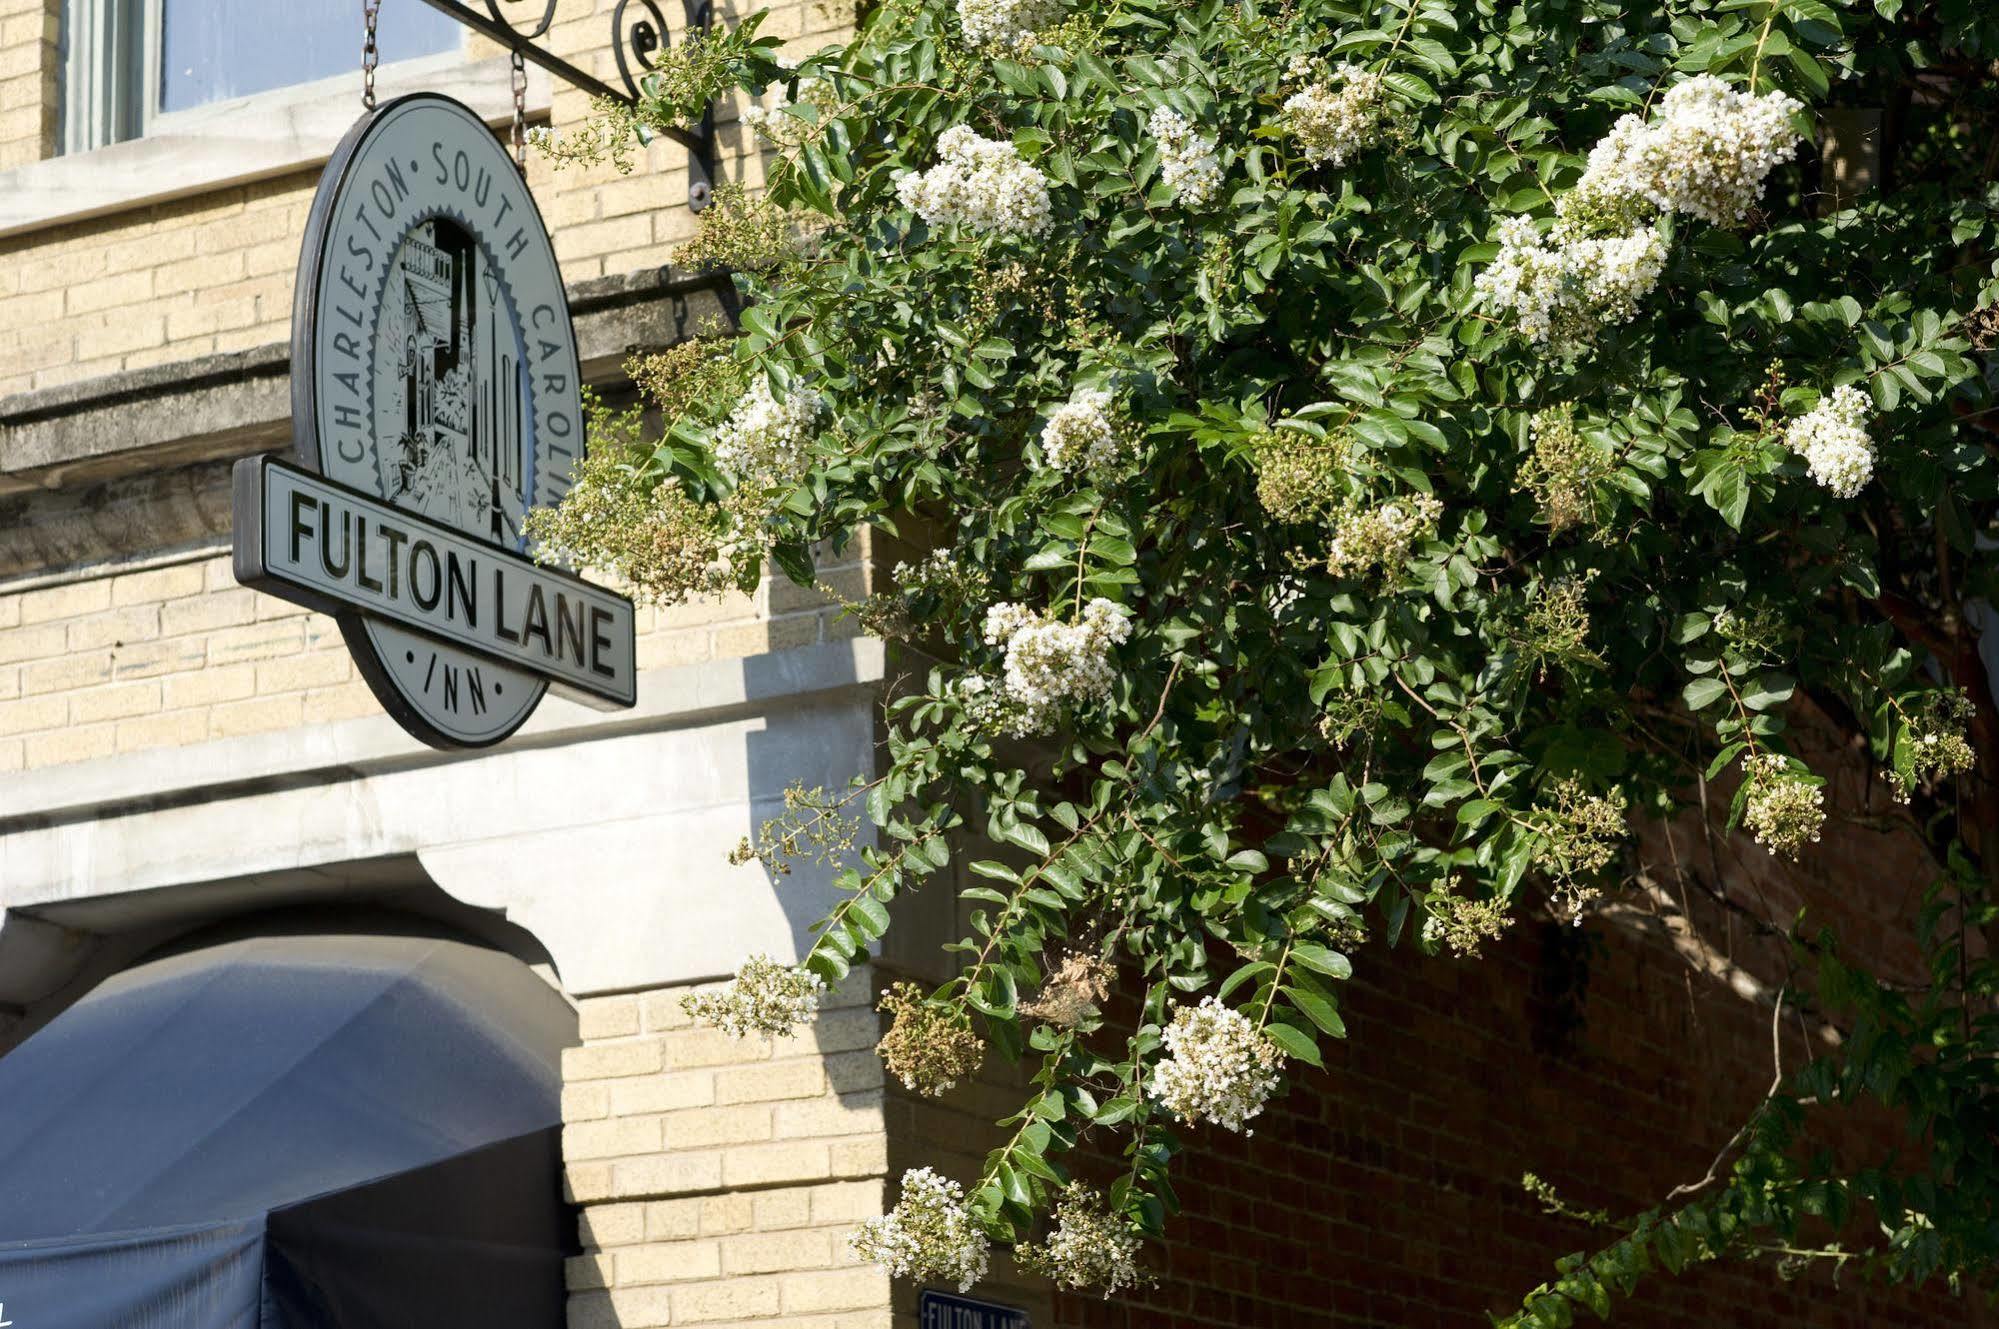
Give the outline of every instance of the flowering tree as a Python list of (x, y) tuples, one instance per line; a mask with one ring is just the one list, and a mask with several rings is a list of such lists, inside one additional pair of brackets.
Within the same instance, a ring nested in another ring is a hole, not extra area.
[[(759, 960), (697, 1011), (742, 1033), (787, 1028), (888, 929), (891, 904), (961, 857), (975, 911), (958, 976), (934, 991), (894, 986), (881, 1055), (916, 1093), (942, 1093), (996, 1052), (1039, 1059), (1031, 1096), (969, 1187), (920, 1169), (858, 1246), (899, 1273), (972, 1283), (999, 1242), (1067, 1286), (1123, 1287), (1175, 1206), (1168, 1171), (1187, 1123), (1241, 1130), (1343, 1027), (1338, 991), (1353, 967), (1441, 949), (1467, 957), (1527, 912), (1581, 921), (1653, 871), (1631, 830), (1689, 815), (1727, 835), (1780, 864), (1808, 858), (1829, 817), (1922, 845), (1930, 906), (1907, 923), (1930, 977), (1891, 986), (1804, 919), (1792, 975), (1774, 999), (1848, 1035), (1784, 1075), (1706, 1178), (1621, 1221), (1521, 1305), (1519, 1323), (1556, 1324), (1697, 1260), (1769, 1257), (1990, 1286), (1998, 1247), (1991, 888), (1999, 876), (1999, 725), (1976, 634), (1993, 586), (1992, 336), (1997, 19), (1969, 0), (1905, 10), (1901, 0), (1690, 0), (1677, 6), (1368, 0), (886, 0), (848, 43), (786, 69), (754, 20), (676, 56), (636, 109), (548, 151), (589, 157), (739, 87), (769, 151), (765, 192), (724, 191), (683, 259), (733, 268), (747, 301), (739, 329), (635, 364), (662, 435), (637, 412), (599, 414), (596, 449), (566, 507), (534, 519), (545, 552), (607, 569), (660, 601), (753, 585), (768, 562), (811, 584), (810, 547), (875, 531), (935, 549), (853, 611), (931, 662), (926, 682), (890, 700), (883, 772), (853, 791), (803, 791), (741, 858), (849, 855), (861, 809), (876, 828), (802, 967)], [(1826, 1119), (1869, 1100), (1906, 1119), (1900, 1152), (1834, 1166), (1810, 1147)], [(1843, 806), (1793, 741), (1806, 711), (1882, 776)], [(1100, 1190), (1071, 1176), (1079, 1145), (1124, 1164)], [(1139, 993), (1135, 1019), (1105, 1020), (1116, 987)]]

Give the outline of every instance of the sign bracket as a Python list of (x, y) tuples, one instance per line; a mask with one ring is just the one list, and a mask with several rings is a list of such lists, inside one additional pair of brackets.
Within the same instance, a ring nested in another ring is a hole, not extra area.
[[(422, 0), (422, 2), (589, 95), (630, 107), (637, 103), (645, 73), (654, 67), (656, 54), (670, 42), (669, 30), (657, 0), (618, 0), (611, 17), (612, 48), (624, 92), (618, 90), (537, 44), (553, 24), (557, 0), (547, 0), (538, 20), (525, 30), (500, 7), (519, 0), (484, 0), (484, 14), (460, 0)], [(711, 199), (715, 159), (713, 111), (709, 107), (693, 128), (667, 127), (660, 134), (686, 148), (689, 154), (689, 206), (695, 212), (705, 209)], [(713, 0), (682, 0), (686, 33), (706, 32), (713, 19)]]

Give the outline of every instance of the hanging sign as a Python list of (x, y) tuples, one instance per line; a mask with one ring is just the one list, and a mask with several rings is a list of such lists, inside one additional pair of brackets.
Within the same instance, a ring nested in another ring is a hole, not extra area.
[(562, 499), (585, 441), (576, 341), (551, 244), (530, 192), (500, 143), (474, 112), (454, 100), (427, 92), (386, 102), (351, 129), (327, 165), (308, 220), (294, 299), (291, 383), (296, 466), (263, 456), (238, 462), (234, 476), (235, 570), (238, 581), (334, 615), (362, 674), (387, 711), (415, 736), (438, 747), (485, 747), (515, 732), (549, 688), (602, 707), (635, 703), (635, 622), (630, 600), (532, 562), (521, 528), (526, 511)]
[(1016, 1308), (926, 1288), (920, 1295), (919, 1312), (919, 1329), (1031, 1329), (1027, 1313)]

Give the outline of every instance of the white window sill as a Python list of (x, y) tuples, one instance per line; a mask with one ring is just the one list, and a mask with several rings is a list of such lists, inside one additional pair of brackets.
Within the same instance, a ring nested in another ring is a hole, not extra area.
[[(0, 237), (100, 216), (322, 165), (361, 112), (359, 72), (296, 87), (241, 98), (173, 116), (152, 135), (87, 152), (47, 159), (0, 173)], [(496, 127), (512, 121), (509, 61), (502, 56), (469, 63), (454, 55), (384, 65), (377, 73), (378, 102), (416, 91), (436, 91), (459, 99)], [(530, 116), (546, 112), (550, 97), (550, 76), (530, 64), (526, 105)]]

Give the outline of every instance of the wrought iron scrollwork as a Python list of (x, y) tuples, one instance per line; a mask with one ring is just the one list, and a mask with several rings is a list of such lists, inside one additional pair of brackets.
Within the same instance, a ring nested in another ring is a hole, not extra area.
[[(611, 44), (623, 90), (618, 90), (535, 44), (552, 27), (558, 0), (542, 0), (539, 14), (531, 25), (523, 26), (524, 20), (534, 16), (534, 0), (484, 0), (484, 14), (457, 0), (422, 0), (430, 6), (593, 97), (632, 106), (641, 97), (643, 76), (656, 66), (659, 54), (670, 44), (670, 29), (656, 0), (618, 0), (611, 19)], [(714, 127), (711, 109), (692, 129), (668, 128), (661, 133), (689, 150), (689, 205), (698, 212), (710, 202), (714, 155)], [(682, 0), (685, 13), (684, 32), (705, 31), (712, 19), (712, 0)]]
[[(644, 74), (656, 67), (657, 57), (670, 41), (669, 28), (656, 0), (618, 0), (612, 15), (612, 47), (621, 80), (633, 101), (641, 96)], [(691, 154), (689, 192), (690, 207), (697, 212), (706, 207), (711, 197), (712, 146), (714, 134), (712, 109), (704, 109), (701, 121), (690, 130), (668, 129), (666, 135), (688, 146)], [(705, 31), (711, 21), (711, 0), (684, 0), (686, 33)]]
[[(656, 53), (664, 49), (668, 41), (667, 24), (655, 0), (639, 0), (639, 13), (628, 18), (632, 0), (619, 0), (612, 15), (613, 49), (619, 73), (628, 92), (635, 98), (640, 94), (639, 77), (656, 66)], [(694, 15), (689, 13), (689, 26), (691, 31)]]
[(531, 30), (523, 32), (515, 21), (502, 12), (502, 4), (512, 6), (517, 0), (486, 0), (486, 7), (493, 20), (506, 26), (524, 40), (535, 40), (544, 35), (552, 25), (558, 0), (547, 0), (540, 19)]

